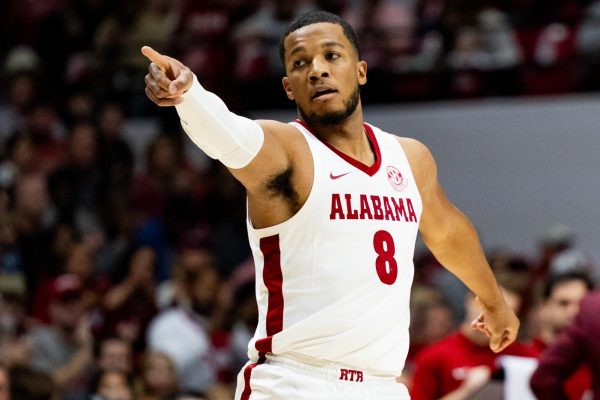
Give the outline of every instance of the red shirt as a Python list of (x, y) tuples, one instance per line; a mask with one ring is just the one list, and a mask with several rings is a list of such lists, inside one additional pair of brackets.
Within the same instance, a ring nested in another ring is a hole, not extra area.
[(460, 332), (456, 332), (420, 352), (416, 357), (414, 367), (414, 373), (411, 391), (411, 400), (432, 400), (437, 399), (457, 389), (462, 383), (469, 368), (477, 366), (488, 366), (492, 372), (497, 371), (496, 359), (501, 355), (509, 355), (529, 357), (534, 356), (531, 349), (524, 345), (515, 342), (501, 353), (494, 353), (488, 345), (482, 346), (473, 342)]

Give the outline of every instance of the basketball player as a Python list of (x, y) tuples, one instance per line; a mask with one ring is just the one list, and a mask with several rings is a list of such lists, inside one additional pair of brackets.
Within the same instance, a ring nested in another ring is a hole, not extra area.
[(325, 399), (330, 400), (370, 399), (385, 400), (409, 399), (406, 388), (394, 380), (401, 374), (408, 347), (409, 297), (413, 273), (413, 255), (417, 231), (440, 262), (457, 276), (477, 295), (483, 311), (472, 325), (488, 334), (492, 350), (499, 352), (515, 339), (520, 322), (506, 304), (485, 257), (475, 230), (466, 217), (448, 201), (437, 179), (436, 163), (426, 147), (415, 140), (393, 136), (363, 121), (359, 86), (367, 82), (367, 65), (360, 58), (357, 36), (350, 26), (335, 15), (318, 11), (303, 15), (288, 28), (280, 48), (286, 74), (281, 81), (288, 98), (295, 101), (300, 118), (288, 124), (274, 121), (254, 121), (232, 114), (215, 94), (205, 91), (185, 65), (146, 46), (141, 52), (151, 60), (146, 81), (146, 95), (159, 106), (175, 106), (185, 131), (204, 152), (221, 161), (248, 191), (248, 231), (256, 267), (256, 294), (259, 307), (259, 324), (249, 347), (250, 361), (238, 376), (237, 400)]

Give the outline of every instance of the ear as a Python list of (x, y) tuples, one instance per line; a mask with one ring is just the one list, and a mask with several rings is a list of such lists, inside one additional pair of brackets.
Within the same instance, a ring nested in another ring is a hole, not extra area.
[(288, 77), (286, 76), (285, 75), (282, 79), (282, 84), (287, 96), (290, 100), (294, 100), (294, 96), (292, 90), (290, 86)]
[(366, 84), (367, 80), (367, 65), (366, 61), (358, 61), (357, 66), (357, 74), (359, 85), (363, 85)]

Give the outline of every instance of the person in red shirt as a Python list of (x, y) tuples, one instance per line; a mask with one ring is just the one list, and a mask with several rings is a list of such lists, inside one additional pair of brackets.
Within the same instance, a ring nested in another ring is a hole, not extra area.
[(546, 400), (563, 400), (567, 399), (562, 383), (581, 365), (587, 365), (592, 376), (593, 400), (600, 400), (600, 343), (598, 339), (600, 332), (600, 291), (596, 290), (581, 301), (579, 311), (574, 321), (540, 357), (539, 364), (530, 381), (531, 387), (538, 398)]
[[(527, 346), (518, 343), (514, 343), (498, 354), (491, 351), (488, 345), (488, 339), (483, 332), (473, 329), (471, 321), (477, 318), (480, 309), (474, 296), (469, 292), (466, 299), (466, 316), (458, 331), (424, 349), (416, 356), (411, 391), (411, 400), (434, 400), (438, 399), (451, 400), (466, 399), (489, 381), (492, 375), (497, 370), (496, 359), (502, 355), (512, 355), (530, 357), (534, 356)], [(520, 305), (520, 295), (503, 287), (506, 302), (516, 311)]]
[[(555, 343), (559, 335), (572, 324), (579, 310), (581, 301), (593, 287), (593, 283), (587, 274), (576, 272), (569, 272), (561, 274), (550, 276), (545, 283), (543, 295), (543, 302), (539, 310), (540, 332), (533, 340), (531, 348), (538, 359), (551, 345)], [(564, 383), (562, 387), (566, 399), (573, 400), (581, 400), (591, 388), (591, 375), (588, 367), (580, 366)]]

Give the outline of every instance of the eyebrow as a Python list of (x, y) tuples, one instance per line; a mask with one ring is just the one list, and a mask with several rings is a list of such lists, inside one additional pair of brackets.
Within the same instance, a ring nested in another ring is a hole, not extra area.
[[(345, 48), (343, 44), (339, 42), (333, 41), (329, 41), (322, 44), (321, 47), (325, 48), (326, 47), (339, 47), (343, 49)], [(302, 51), (305, 50), (305, 46), (300, 45), (300, 46), (295, 47), (291, 50), (290, 55), (291, 56), (292, 56), (297, 53)]]

